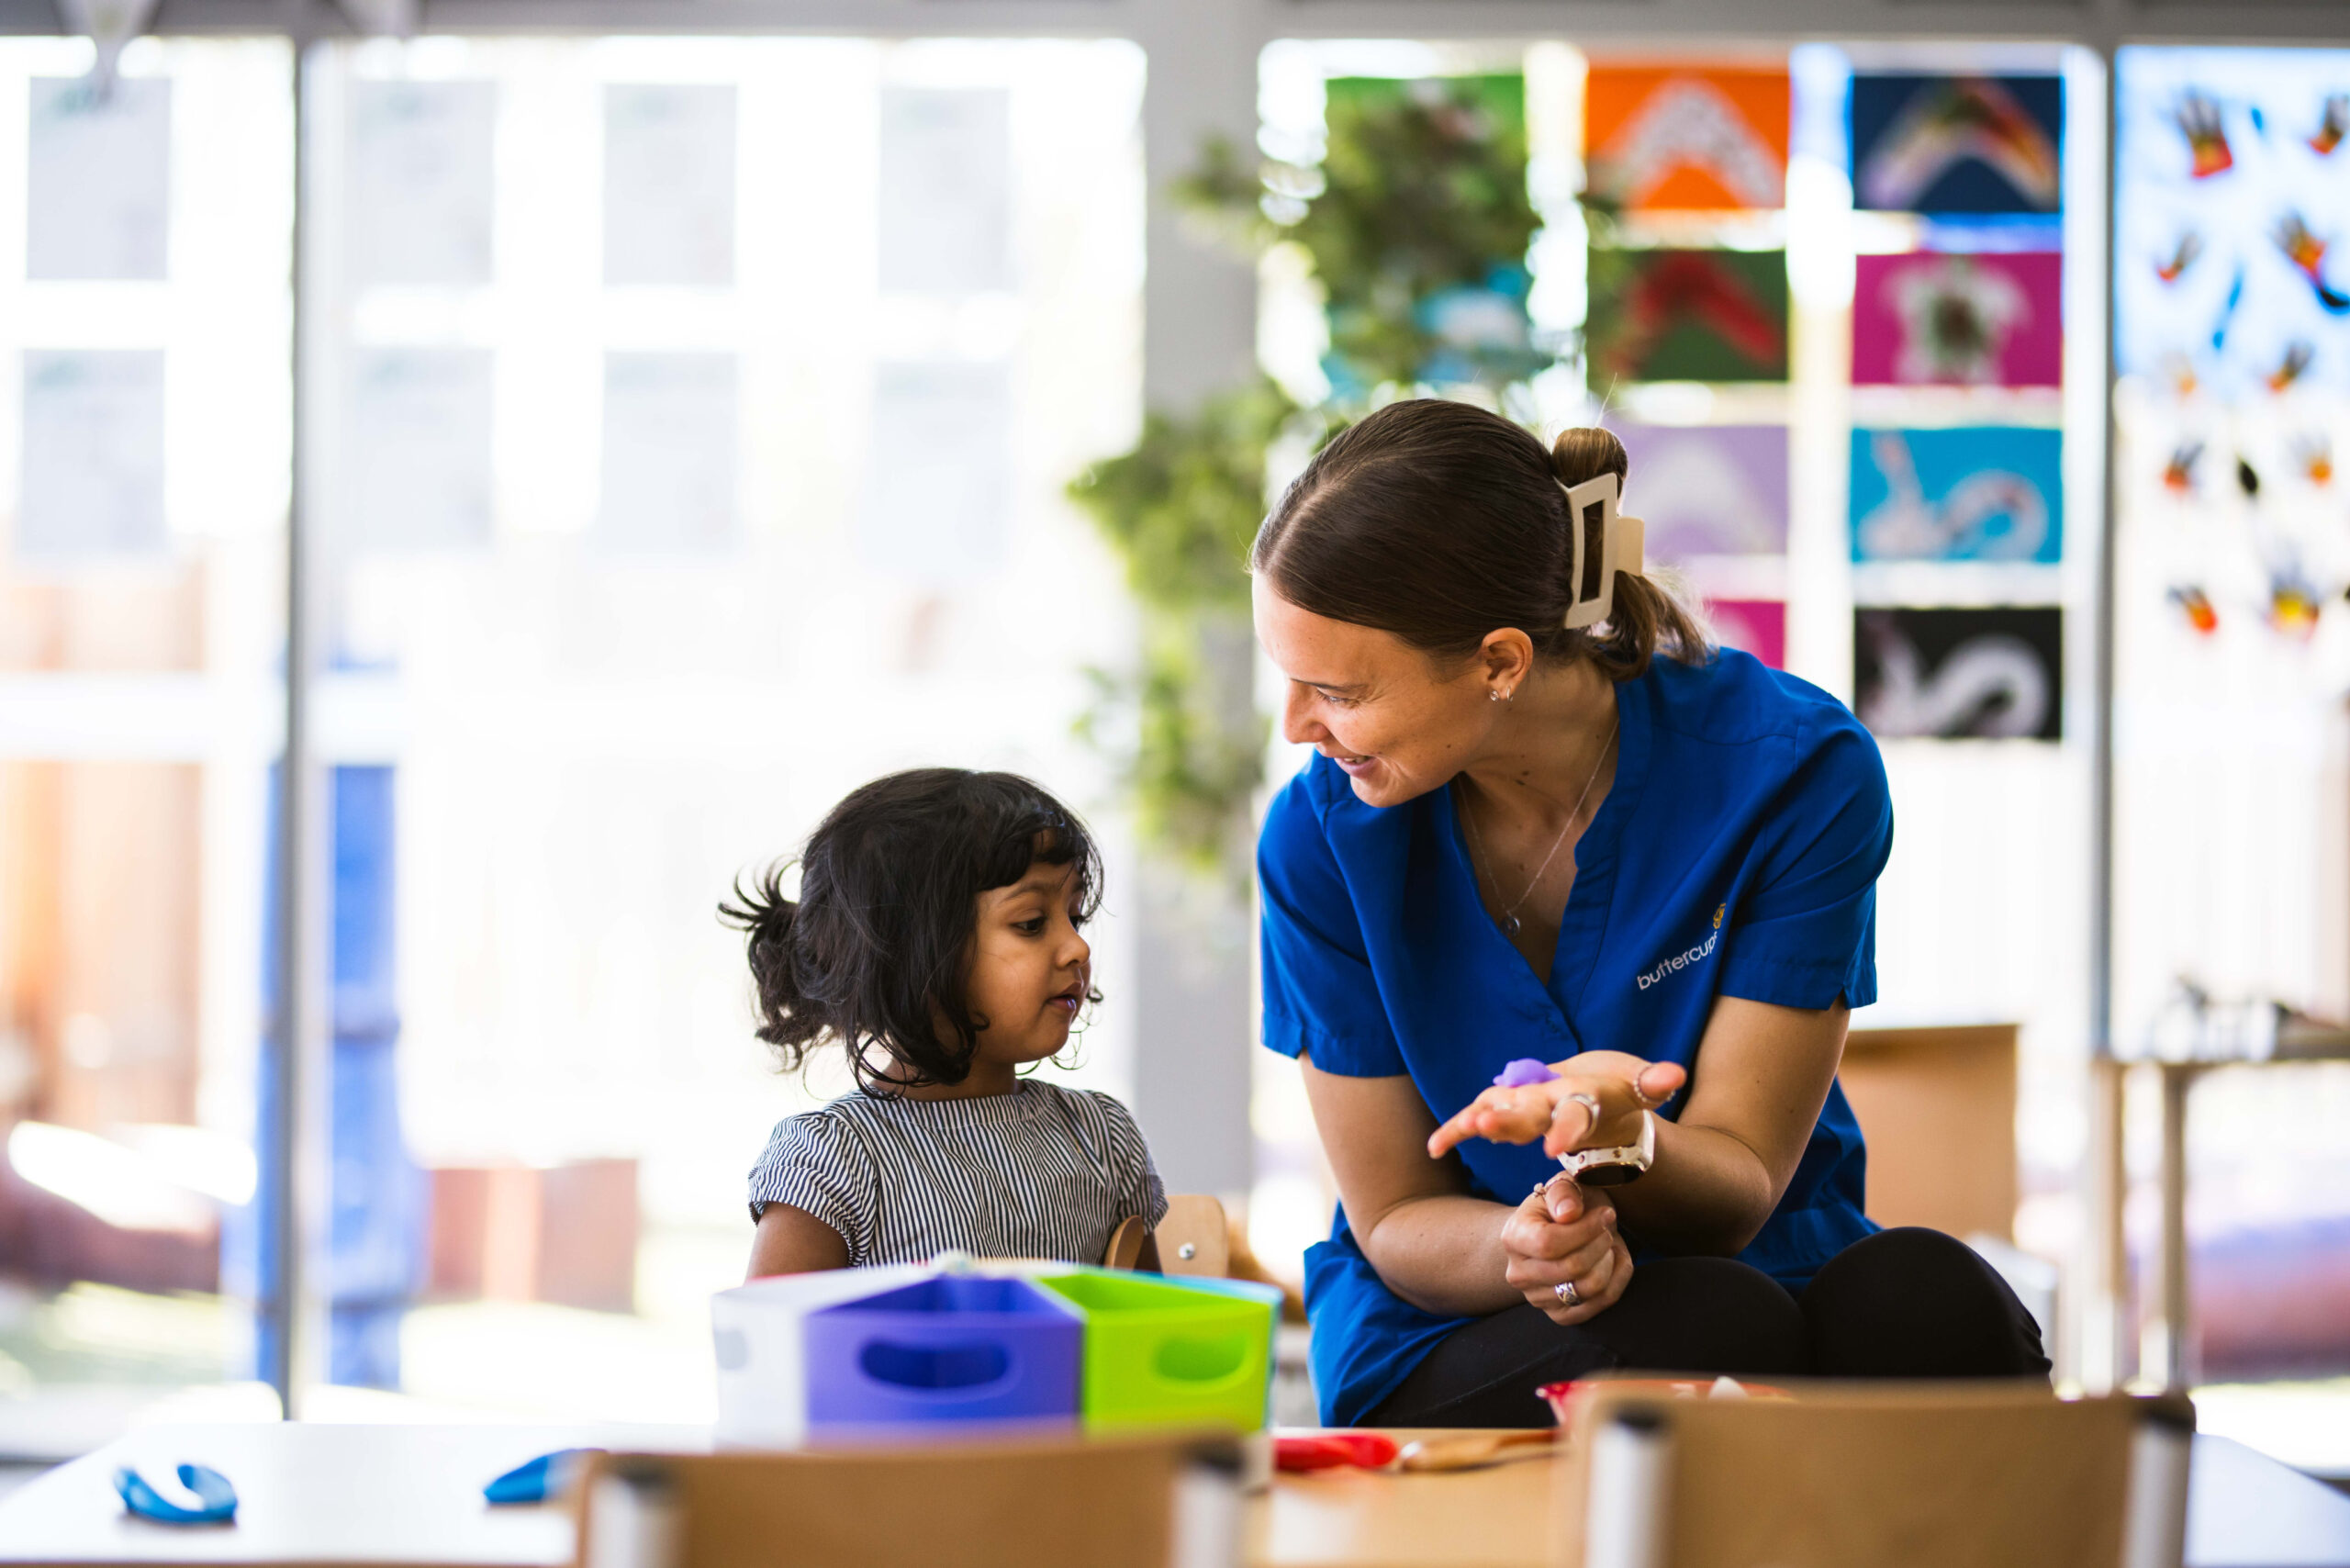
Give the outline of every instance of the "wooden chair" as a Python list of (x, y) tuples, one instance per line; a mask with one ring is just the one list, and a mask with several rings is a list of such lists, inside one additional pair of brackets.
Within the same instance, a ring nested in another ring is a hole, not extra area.
[(1274, 1286), (1283, 1293), (1282, 1321), (1301, 1325), (1307, 1321), (1303, 1298), (1296, 1286), (1271, 1274), (1255, 1257), (1217, 1197), (1202, 1194), (1177, 1194), (1169, 1196), (1168, 1212), (1154, 1232), (1139, 1216), (1129, 1216), (1114, 1232), (1102, 1261), (1106, 1267), (1163, 1273), (1167, 1275), (1242, 1279)]
[(1225, 1277), (1233, 1252), (1229, 1222), (1220, 1201), (1210, 1194), (1177, 1194), (1169, 1196), (1167, 1213), (1155, 1231), (1138, 1215), (1127, 1217), (1114, 1232), (1103, 1260), (1104, 1266), (1118, 1269), (1140, 1269), (1173, 1275)]
[(1237, 1563), (1240, 1540), (1239, 1455), (1233, 1439), (1145, 1433), (1098, 1437), (1034, 1437), (912, 1448), (867, 1448), (698, 1454), (593, 1453), (572, 1495), (577, 1529), (575, 1568), (1176, 1568)]
[(1810, 1568), (2180, 1568), (2193, 1411), (2183, 1399), (2111, 1397), (2063, 1402), (2038, 1384), (1819, 1384), (1796, 1389), (1796, 1399), (1673, 1399), (1629, 1384), (1602, 1388), (1577, 1410), (1561, 1487), (1559, 1559), (1571, 1568), (1751, 1568), (1757, 1564), (1799, 1564)]
[(1921, 1225), (1961, 1238), (1982, 1233), (2010, 1241), (2019, 1195), (2016, 1130), (2018, 1025), (2007, 1025), (1857, 1030), (1849, 1036), (1838, 1076), (1868, 1144), (1868, 1215), (1885, 1226)]

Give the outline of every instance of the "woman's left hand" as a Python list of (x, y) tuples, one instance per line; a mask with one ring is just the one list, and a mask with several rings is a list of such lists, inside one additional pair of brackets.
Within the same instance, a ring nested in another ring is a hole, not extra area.
[(1562, 1173), (1533, 1192), (1505, 1223), (1500, 1239), (1507, 1260), (1504, 1278), (1531, 1305), (1562, 1327), (1572, 1327), (1599, 1314), (1621, 1297), (1632, 1276), (1633, 1264), (1619, 1231), (1612, 1201), (1605, 1192), (1585, 1191)]
[[(1639, 1137), (1639, 1114), (1664, 1103), (1688, 1081), (1685, 1070), (1674, 1063), (1652, 1063), (1628, 1054), (1611, 1051), (1587, 1051), (1550, 1067), (1561, 1076), (1550, 1081), (1514, 1088), (1492, 1086), (1436, 1130), (1427, 1145), (1431, 1158), (1438, 1158), (1471, 1137), (1521, 1145), (1540, 1138), (1549, 1156), (1554, 1159), (1584, 1148), (1610, 1148), (1630, 1143)], [(1596, 1116), (1576, 1095), (1587, 1095), (1600, 1103)]]

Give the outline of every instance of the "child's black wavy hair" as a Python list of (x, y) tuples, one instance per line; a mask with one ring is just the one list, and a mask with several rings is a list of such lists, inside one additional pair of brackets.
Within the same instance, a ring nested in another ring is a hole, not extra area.
[[(801, 885), (797, 903), (783, 895), (791, 860), (778, 861), (719, 907), (722, 919), (745, 931), (760, 1021), (756, 1035), (774, 1047), (783, 1070), (798, 1069), (827, 1037), (844, 1045), (861, 1091), (882, 1098), (904, 1087), (962, 1082), (987, 1019), (971, 1015), (965, 991), (980, 892), (1019, 882), (1034, 863), (1071, 867), (1078, 916), (1089, 919), (1098, 907), (1102, 874), (1098, 850), (1079, 817), (1033, 781), (1011, 774), (933, 767), (884, 776), (854, 790), (827, 813), (798, 857)], [(954, 1037), (942, 1040), (941, 1019)]]

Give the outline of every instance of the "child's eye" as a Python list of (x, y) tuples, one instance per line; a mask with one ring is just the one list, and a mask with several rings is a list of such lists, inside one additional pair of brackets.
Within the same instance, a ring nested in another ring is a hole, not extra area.
[(1014, 929), (1024, 935), (1035, 935), (1042, 934), (1046, 924), (1046, 917), (1040, 915), (1014, 923)]

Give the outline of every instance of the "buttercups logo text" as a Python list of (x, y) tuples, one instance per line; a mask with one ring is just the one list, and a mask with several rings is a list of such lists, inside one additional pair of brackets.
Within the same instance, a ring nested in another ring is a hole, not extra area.
[(1652, 969), (1636, 976), (1637, 986), (1643, 991), (1709, 956), (1718, 945), (1726, 912), (1726, 904), (1718, 905), (1712, 919), (1711, 928), (1704, 940), (1688, 950), (1662, 960)]

